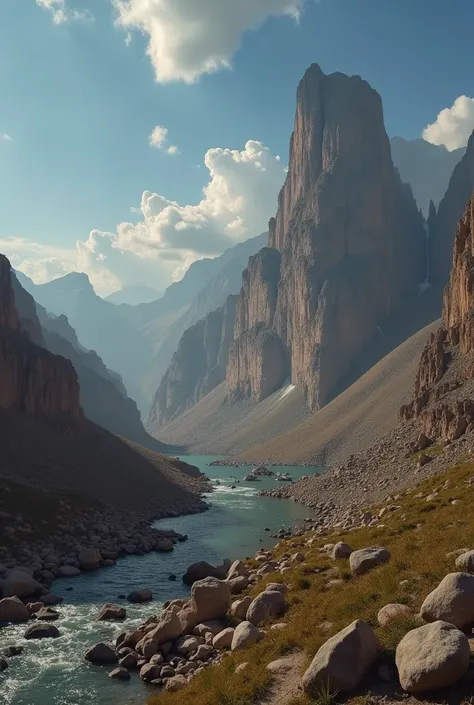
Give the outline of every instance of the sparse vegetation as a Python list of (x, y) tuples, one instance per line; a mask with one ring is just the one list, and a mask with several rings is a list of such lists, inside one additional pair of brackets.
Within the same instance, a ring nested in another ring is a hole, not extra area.
[[(443, 475), (433, 478), (393, 499), (399, 508), (385, 513), (378, 526), (324, 536), (310, 547), (304, 546), (305, 559), (304, 572), (301, 565), (283, 576), (291, 588), (288, 596), (289, 609), (284, 619), (288, 626), (283, 630), (269, 630), (265, 639), (244, 652), (229, 655), (221, 665), (208, 670), (194, 680), (179, 696), (179, 705), (256, 705), (268, 686), (270, 679), (265, 667), (269, 662), (295, 650), (304, 651), (307, 664), (324, 642), (355, 619), (364, 619), (375, 627), (388, 659), (392, 659), (397, 645), (406, 632), (418, 625), (416, 615), (425, 597), (446, 574), (454, 570), (454, 557), (446, 554), (461, 547), (474, 545), (474, 515), (470, 510), (474, 486), (468, 481), (474, 474), (474, 462), (468, 462), (458, 466)], [(346, 541), (355, 549), (374, 544), (388, 546), (393, 558), (388, 563), (358, 578), (352, 577), (344, 560), (332, 561), (321, 549), (324, 543)], [(383, 629), (378, 626), (377, 613), (384, 605), (395, 602), (409, 605), (413, 611), (413, 619), (400, 620)], [(302, 697), (291, 705), (306, 705), (310, 702), (320, 705), (331, 705), (335, 695), (327, 692), (312, 700)], [(275, 550), (277, 557), (302, 545), (299, 538), (282, 541)], [(176, 695), (166, 694), (150, 697), (149, 705), (176, 705)], [(281, 575), (270, 575), (252, 590), (254, 595), (266, 584), (281, 579)], [(235, 667), (245, 660), (251, 664), (243, 673), (235, 674)], [(335, 577), (343, 578), (343, 582), (327, 588), (328, 581)], [(354, 705), (362, 705), (370, 695), (349, 701)], [(433, 501), (426, 503), (426, 496), (434, 495)], [(432, 511), (426, 511), (426, 506), (432, 506)], [(310, 568), (311, 578), (306, 577)]]

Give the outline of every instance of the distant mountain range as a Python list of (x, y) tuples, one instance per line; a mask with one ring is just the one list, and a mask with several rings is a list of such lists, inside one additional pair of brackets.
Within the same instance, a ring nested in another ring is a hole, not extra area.
[(424, 216), (428, 217), (430, 200), (437, 207), (445, 194), (454, 169), (465, 153), (465, 147), (450, 152), (442, 145), (438, 146), (427, 142), (423, 139), (407, 140), (401, 137), (393, 137), (390, 141), (393, 162), (400, 174), (402, 181), (411, 185), (415, 199)]
[(118, 305), (125, 304), (134, 305), (138, 305), (142, 303), (148, 303), (156, 300), (162, 296), (165, 290), (160, 291), (150, 286), (142, 285), (130, 285), (116, 291), (105, 297), (105, 300)]
[(107, 367), (121, 376), (130, 397), (136, 401), (143, 414), (147, 415), (155, 391), (176, 349), (182, 333), (212, 310), (224, 303), (229, 294), (238, 293), (241, 283), (241, 274), (250, 256), (258, 251), (266, 242), (268, 234), (263, 234), (230, 248), (218, 257), (199, 260), (193, 263), (182, 279), (168, 287), (161, 298), (151, 302), (132, 306), (126, 303), (119, 305), (103, 299), (96, 294), (86, 274), (71, 273), (42, 285), (36, 285), (25, 275), (18, 273), (20, 283), (46, 311), (57, 316), (65, 314), (83, 346), (98, 353)]

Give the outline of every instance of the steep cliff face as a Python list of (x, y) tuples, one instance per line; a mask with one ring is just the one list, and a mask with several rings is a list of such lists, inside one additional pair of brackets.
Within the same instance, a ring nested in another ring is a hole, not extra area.
[[(313, 65), (306, 73), (298, 89), (294, 132), (291, 138), (289, 170), (285, 184), (279, 196), (277, 217), (269, 222), (269, 251), (248, 268), (237, 306), (236, 339), (229, 359), (227, 381), (231, 394), (238, 390), (261, 400), (274, 385), (265, 386), (257, 380), (262, 353), (261, 335), (250, 335), (253, 325), (262, 324), (273, 329), (272, 350), (276, 350), (275, 333), (289, 362), (281, 365), (281, 382), (289, 371), (292, 382), (302, 389), (311, 408), (316, 409), (327, 403), (336, 392), (339, 384), (375, 333), (379, 324), (397, 309), (404, 297), (414, 292), (418, 283), (424, 278), (423, 225), (410, 189), (402, 184), (392, 162), (389, 141), (384, 128), (381, 100), (378, 94), (362, 79), (341, 74), (324, 75), (319, 66)], [(272, 269), (271, 286), (262, 272), (267, 264)], [(281, 259), (279, 275), (275, 272), (279, 254)]]
[(474, 423), (474, 404), (472, 383), (474, 376), (474, 195), (468, 202), (455, 234), (451, 273), (449, 283), (445, 289), (441, 327), (432, 335), (423, 352), (415, 384), (412, 401), (400, 409), (402, 420), (413, 420), (420, 419), (425, 433), (430, 437), (453, 440), (463, 434), (470, 424)]
[(32, 341), (32, 334), (39, 335), (37, 318), (33, 315), (26, 319), (25, 329), (22, 327), (21, 316), (16, 307), (10, 264), (4, 256), (0, 254), (0, 407), (5, 410), (15, 409), (32, 416), (66, 414), (72, 418), (78, 418), (82, 415), (79, 399), (79, 387), (76, 373), (70, 362), (62, 357), (53, 355)]
[(464, 211), (466, 203), (474, 190), (474, 132), (470, 137), (465, 154), (454, 169), (445, 195), (440, 203), (436, 217), (432, 221), (430, 229), (430, 257), (431, 265), (430, 280), (436, 285), (445, 286), (448, 280), (452, 261), (453, 239), (457, 224)]
[(224, 380), (229, 347), (234, 335), (236, 296), (229, 296), (223, 307), (210, 313), (196, 324), (186, 330), (179, 343), (178, 347), (154, 397), (150, 417), (150, 424), (162, 426), (192, 406)]

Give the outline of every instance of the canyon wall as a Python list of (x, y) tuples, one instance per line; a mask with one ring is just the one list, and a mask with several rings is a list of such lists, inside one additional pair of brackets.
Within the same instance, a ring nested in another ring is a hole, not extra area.
[(34, 416), (65, 414), (75, 419), (82, 415), (79, 398), (79, 387), (76, 373), (71, 363), (61, 356), (53, 355), (32, 340), (32, 331), (38, 336), (37, 319), (33, 316), (28, 319), (24, 329), (16, 306), (10, 264), (6, 257), (0, 254), (0, 408), (7, 410), (16, 410)]
[[(409, 187), (402, 184), (392, 162), (389, 141), (385, 131), (380, 95), (361, 79), (337, 73), (327, 76), (314, 64), (306, 73), (298, 89), (294, 131), (291, 138), (289, 168), (285, 184), (279, 195), (277, 217), (270, 221), (269, 245), (257, 267), (251, 260), (237, 305), (235, 337), (227, 368), (227, 382), (231, 396), (237, 391), (261, 400), (290, 374), (292, 382), (303, 390), (310, 408), (316, 409), (327, 403), (339, 390), (339, 384), (376, 332), (378, 325), (401, 305), (405, 296), (413, 295), (424, 274), (423, 223)], [(263, 325), (272, 329), (271, 347), (279, 358), (271, 376), (276, 384), (268, 384), (261, 363), (262, 354), (261, 335), (251, 335), (252, 327)], [(266, 272), (278, 261), (280, 256), (280, 271), (265, 277)]]

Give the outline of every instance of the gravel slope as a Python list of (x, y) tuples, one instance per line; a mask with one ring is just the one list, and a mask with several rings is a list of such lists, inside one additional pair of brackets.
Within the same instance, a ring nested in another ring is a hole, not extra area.
[(323, 465), (339, 462), (350, 455), (362, 451), (389, 430), (395, 426), (399, 407), (410, 398), (422, 350), (429, 336), (440, 324), (436, 321), (415, 334), (386, 356), (334, 400), (295, 428), (263, 445), (249, 449), (240, 457), (253, 461), (282, 461)]

